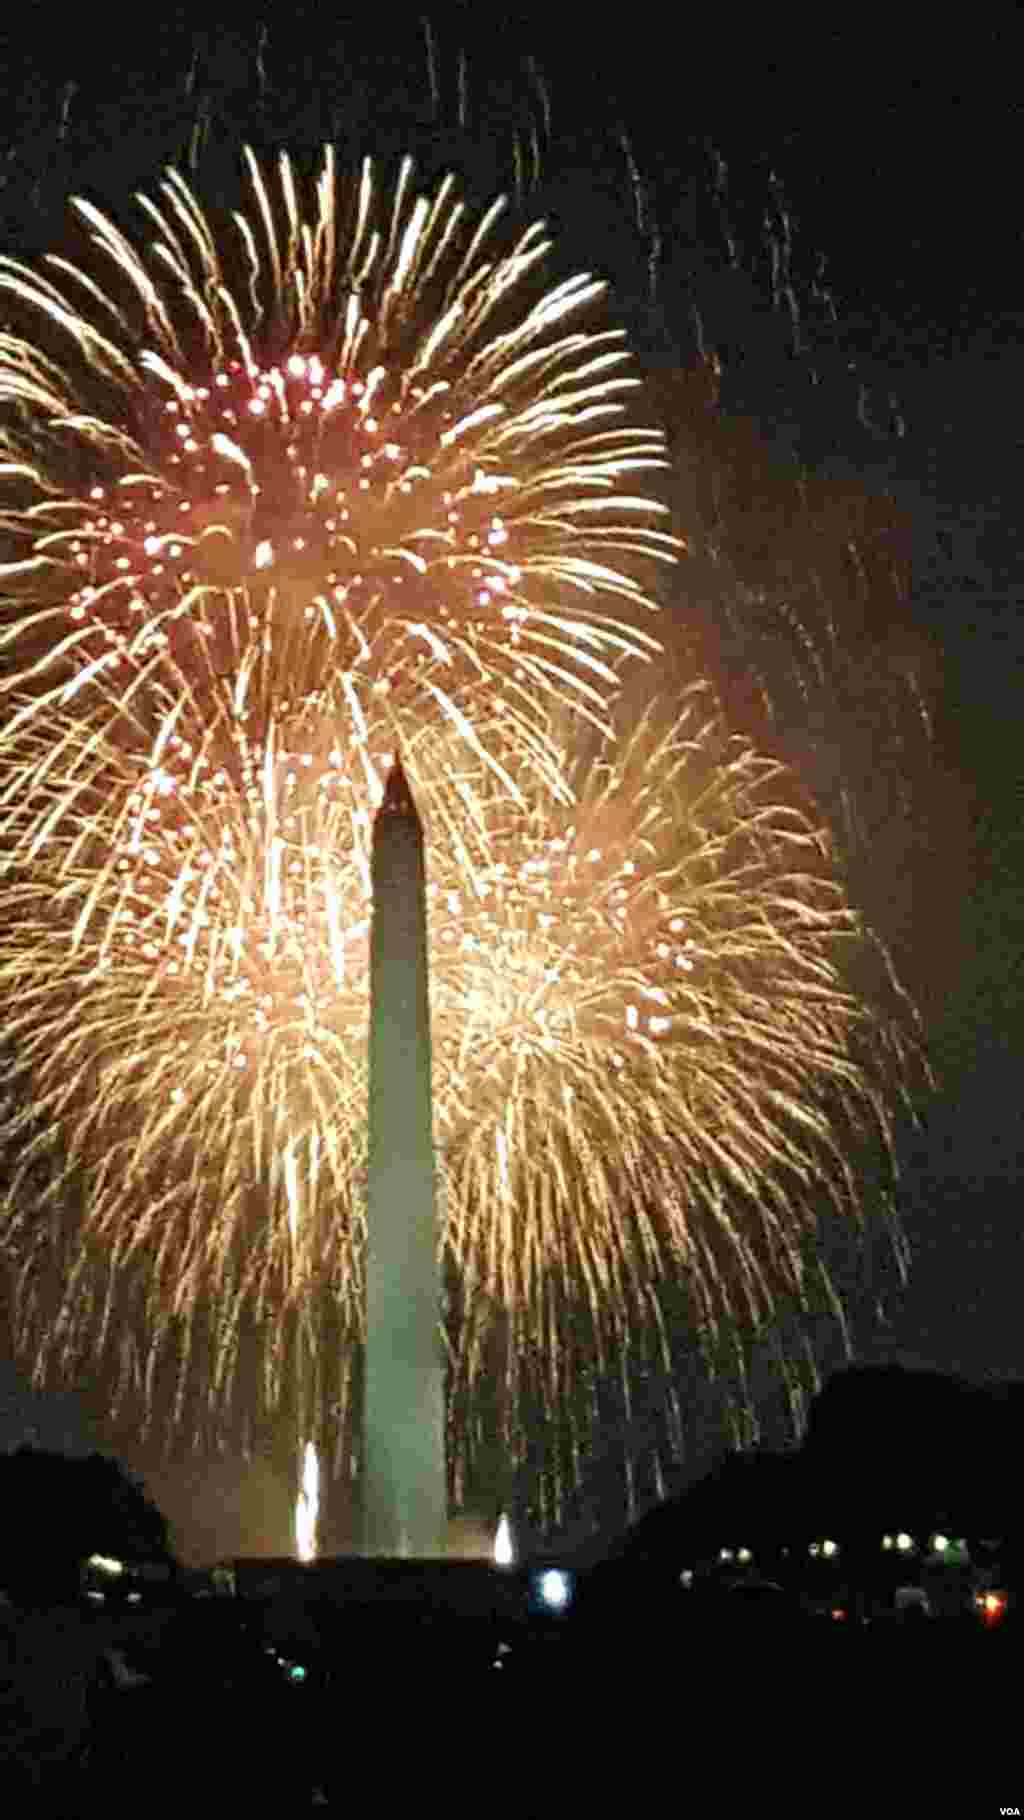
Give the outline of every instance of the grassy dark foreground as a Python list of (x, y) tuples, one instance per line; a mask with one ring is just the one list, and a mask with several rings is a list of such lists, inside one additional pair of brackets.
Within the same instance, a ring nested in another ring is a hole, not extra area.
[[(113, 1685), (97, 1645), (110, 1643), (110, 1628), (79, 1624), (71, 1613), (26, 1620), (19, 1648), (8, 1648), (0, 1694), (0, 1813), (50, 1818), (137, 1811), (272, 1813), (350, 1810), (367, 1778), (386, 1807), (412, 1798), (427, 1804), (487, 1763), (488, 1786), (535, 1788), (526, 1812), (549, 1811), (536, 1779), (618, 1773), (664, 1788), (700, 1768), (720, 1792), (780, 1788), (796, 1766), (825, 1765), (832, 1797), (852, 1778), (933, 1788), (964, 1759), (982, 1779), (988, 1804), (1005, 1797), (1007, 1718), (1016, 1709), (1022, 1664), (1018, 1636), (1009, 1623), (990, 1633), (971, 1620), (936, 1620), (865, 1627), (814, 1619), (778, 1622), (759, 1616), (667, 1625), (654, 1612), (636, 1612), (605, 1623), (516, 1636), (500, 1649), (462, 1623), (340, 1627), (327, 1649), (295, 1637), (283, 1662), (259, 1640), (217, 1614), (217, 1638), (189, 1617), (148, 1633), (150, 1680), (129, 1688)], [(788, 1812), (822, 1811), (803, 1804), (789, 1787)], [(690, 1811), (719, 1811), (719, 1799)], [(289, 1678), (293, 1658), (303, 1675)]]

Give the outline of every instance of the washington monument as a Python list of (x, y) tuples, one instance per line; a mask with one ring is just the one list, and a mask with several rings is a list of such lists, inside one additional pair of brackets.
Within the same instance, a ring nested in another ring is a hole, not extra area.
[(363, 1455), (363, 1550), (369, 1555), (437, 1557), (445, 1552), (447, 1529), (444, 1368), (441, 1341), (441, 1296), (435, 1178), (423, 830), (401, 763), (396, 756), (374, 824), (372, 847), (372, 938), (370, 984), (367, 1225), (368, 1235)]

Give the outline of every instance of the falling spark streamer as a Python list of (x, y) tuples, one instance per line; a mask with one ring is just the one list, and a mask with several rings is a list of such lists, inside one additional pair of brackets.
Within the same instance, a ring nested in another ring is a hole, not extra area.
[(463, 730), (477, 723), (484, 695), (502, 703), (488, 718), (503, 750), (558, 791), (550, 755), (539, 752), (548, 698), (606, 718), (624, 661), (657, 654), (649, 579), (679, 551), (662, 500), (626, 490), (627, 477), (668, 467), (662, 432), (630, 421), (626, 398), (637, 388), (619, 330), (561, 332), (565, 318), (594, 308), (606, 287), (586, 274), (567, 278), (539, 296), (537, 272), (552, 244), (535, 222), (505, 249), (496, 241), (502, 198), (470, 229), (449, 177), (430, 199), (413, 194), (411, 163), (404, 163), (389, 212), (367, 161), (352, 194), (327, 148), (308, 216), (298, 175), (284, 154), (274, 177), (246, 152), (251, 209), (216, 225), (177, 171), (138, 203), (156, 238), (140, 246), (88, 199), (73, 204), (92, 244), (83, 262), (53, 257), (46, 271), (0, 257), (0, 287), (26, 331), (0, 336), (1, 695), (20, 699), (7, 731), (74, 701), (94, 728), (153, 743), (166, 717), (202, 678), (212, 694), (232, 680), (272, 717), (280, 693), (307, 700), (342, 675), (355, 727), (380, 692), (415, 722), (430, 705)]

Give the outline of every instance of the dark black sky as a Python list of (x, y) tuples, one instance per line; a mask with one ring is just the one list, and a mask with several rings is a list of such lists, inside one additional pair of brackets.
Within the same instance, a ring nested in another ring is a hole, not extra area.
[[(949, 820), (968, 827), (948, 867), (959, 933), (946, 969), (931, 947), (938, 905), (915, 900), (912, 938), (927, 955), (929, 1037), (943, 1084), (922, 1131), (905, 1144), (905, 1215), (915, 1260), (906, 1299), (873, 1354), (931, 1363), (978, 1379), (1024, 1374), (1019, 1302), (1024, 1263), (1020, 1199), (1024, 1142), (1020, 1105), (1024, 891), (1020, 448), (1024, 313), (1019, 284), (1024, 223), (1019, 193), (1021, 29), (1011, 8), (970, 37), (962, 15), (944, 31), (931, 14), (918, 42), (886, 30), (878, 13), (837, 26), (751, 26), (747, 9), (708, 8), (704, 17), (642, 4), (619, 9), (604, 26), (599, 8), (468, 8), (435, 9), (441, 80), (455, 93), (454, 50), (462, 41), (491, 84), (481, 157), (502, 119), (500, 72), (506, 70), (509, 119), (523, 84), (520, 54), (531, 52), (549, 73), (566, 181), (566, 230), (589, 234), (598, 220), (606, 259), (629, 302), (636, 333), (684, 355), (692, 342), (695, 300), (726, 359), (722, 405), (799, 447), (809, 465), (838, 461), (914, 510), (922, 554), (907, 611), (942, 653), (941, 734), (957, 801)], [(204, 91), (229, 134), (319, 140), (327, 120), (357, 116), (397, 143), (416, 91), (426, 96), (420, 30), (400, 12), (381, 13), (376, 41), (364, 9), (291, 6), (228, 32), (173, 8), (137, 36), (91, 11), (79, 27), (38, 14), (32, 44), (20, 27), (0, 31), (0, 235), (42, 243), (59, 227), (62, 190), (150, 179)], [(839, 317), (806, 359), (793, 361), (772, 303), (760, 226), (774, 170), (793, 214), (796, 273), (807, 292), (820, 254)], [(614, 139), (622, 119), (659, 228), (656, 299), (646, 295), (645, 243)], [(711, 146), (728, 162), (728, 213), (743, 275), (732, 273), (706, 179)], [(944, 842), (943, 805), (930, 805), (929, 840)]]

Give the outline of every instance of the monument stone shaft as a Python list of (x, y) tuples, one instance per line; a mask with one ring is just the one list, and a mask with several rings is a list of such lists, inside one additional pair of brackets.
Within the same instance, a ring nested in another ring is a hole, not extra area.
[(364, 1400), (363, 1509), (364, 1552), (377, 1555), (436, 1556), (444, 1552), (447, 1523), (444, 1375), (434, 1151), (423, 829), (400, 761), (396, 757), (373, 828), (369, 1065), (367, 1227), (367, 1315)]

